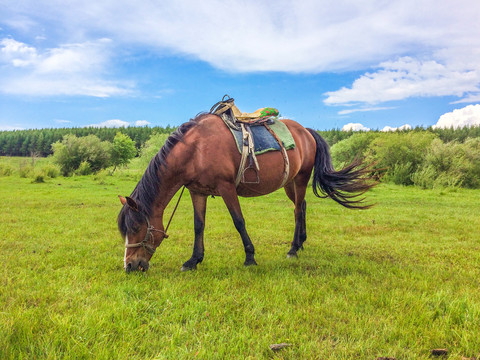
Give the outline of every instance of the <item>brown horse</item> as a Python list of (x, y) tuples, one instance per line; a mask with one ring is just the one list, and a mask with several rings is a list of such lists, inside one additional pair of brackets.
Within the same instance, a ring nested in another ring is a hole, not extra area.
[[(183, 264), (182, 270), (196, 269), (198, 263), (202, 262), (204, 255), (204, 243), (203, 238), (207, 198), (211, 195), (222, 197), (232, 217), (234, 224), (242, 239), (246, 255), (245, 265), (255, 265), (254, 247), (246, 230), (245, 223), (237, 195), (248, 197), (264, 195), (279, 189), (283, 182), (284, 170), (284, 159), (280, 151), (272, 151), (257, 156), (260, 170), (258, 174), (260, 179), (259, 184), (235, 184), (241, 156), (229, 130), (219, 116), (208, 113), (199, 115), (181, 126), (168, 138), (165, 144), (152, 160), (130, 197), (120, 197), (123, 207), (118, 217), (118, 226), (126, 245), (124, 265), (127, 272), (139, 269), (144, 271), (148, 269), (150, 260), (156, 249), (167, 235), (164, 228), (163, 219), (164, 210), (177, 191), (184, 186), (190, 191), (194, 209), (194, 227), (195, 237), (192, 257)], [(284, 188), (288, 197), (295, 205), (295, 227), (294, 236), (288, 256), (295, 257), (307, 238), (305, 219), (306, 210), (305, 193), (313, 169), (313, 192), (318, 197), (329, 197), (345, 207), (352, 208), (366, 208), (362, 201), (355, 198), (375, 185), (365, 175), (369, 172), (369, 168), (356, 161), (339, 171), (334, 171), (327, 143), (313, 130), (305, 128), (291, 120), (282, 120), (291, 132), (296, 144), (295, 148), (287, 151), (290, 165), (287, 182)]]

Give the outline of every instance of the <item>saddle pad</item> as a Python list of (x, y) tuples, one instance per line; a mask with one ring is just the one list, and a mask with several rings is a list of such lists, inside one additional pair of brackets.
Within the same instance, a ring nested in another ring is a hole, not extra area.
[[(255, 150), (255, 155), (259, 155), (271, 151), (279, 151), (281, 150), (280, 146), (276, 140), (264, 125), (258, 125), (256, 126), (251, 126), (250, 129), (253, 135)], [(274, 119), (274, 123), (268, 125), (272, 130), (281, 140), (286, 150), (295, 148), (295, 142), (288, 128), (283, 122)], [(243, 139), (241, 130), (235, 130), (229, 127), (236, 141), (237, 147), (241, 154), (243, 145), (242, 143)]]

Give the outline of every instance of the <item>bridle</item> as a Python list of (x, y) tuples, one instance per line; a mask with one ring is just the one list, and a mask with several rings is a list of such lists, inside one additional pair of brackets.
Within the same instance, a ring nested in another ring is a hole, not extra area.
[[(147, 225), (147, 230), (144, 238), (141, 242), (132, 244), (128, 244), (128, 235), (126, 235), (126, 240), (125, 248), (136, 248), (143, 247), (144, 251), (152, 255), (156, 252), (156, 247), (154, 247), (155, 243), (153, 232), (158, 232), (163, 233), (163, 237), (157, 247), (160, 245), (163, 240), (169, 237), (167, 233), (168, 229), (170, 225), (174, 215), (177, 209), (181, 198), (186, 187), (184, 186), (174, 209), (170, 217), (169, 221), (165, 230), (157, 229), (151, 225), (149, 220), (147, 216), (143, 214), (145, 218)], [(151, 239), (152, 244), (149, 243), (150, 238)]]
[[(154, 246), (155, 239), (154, 238), (153, 232), (159, 232), (163, 233), (164, 236), (159, 245), (160, 245), (163, 240), (163, 239), (168, 238), (168, 236), (166, 232), (166, 230), (157, 229), (152, 226), (149, 221), (147, 217), (145, 215), (145, 217), (147, 224), (147, 230), (144, 238), (141, 242), (133, 244), (128, 244), (128, 241), (125, 245), (125, 248), (136, 248), (143, 247), (145, 251), (152, 255), (155, 253), (156, 249)], [(150, 238), (152, 240), (152, 244), (149, 243)], [(127, 238), (128, 240), (128, 235)]]

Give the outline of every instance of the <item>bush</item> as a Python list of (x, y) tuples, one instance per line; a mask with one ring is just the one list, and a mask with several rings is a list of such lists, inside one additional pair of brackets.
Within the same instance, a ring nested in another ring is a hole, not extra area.
[(162, 148), (170, 134), (153, 134), (150, 138), (145, 144), (145, 146), (141, 149), (140, 156), (141, 164), (144, 170), (147, 167), (150, 161), (158, 152)]
[(34, 171), (33, 176), (32, 184), (33, 183), (43, 183), (45, 182), (45, 178), (46, 176), (44, 172), (40, 170), (41, 171)]
[(385, 181), (399, 185), (408, 185), (413, 183), (413, 180), (411, 179), (413, 166), (410, 162), (404, 163), (397, 162), (386, 174), (384, 178)]
[(90, 163), (86, 161), (82, 161), (80, 165), (75, 171), (75, 175), (80, 175), (78, 176), (87, 175), (91, 175), (92, 173), (92, 169)]
[(0, 162), (0, 176), (11, 176), (13, 173), (13, 169), (10, 165), (6, 164), (1, 164)]
[(54, 164), (47, 164), (43, 166), (42, 166), (41, 170), (42, 170), (46, 177), (51, 178), (55, 178), (59, 176), (60, 175), (60, 171), (59, 167)]
[(412, 179), (415, 184), (424, 188), (447, 187), (461, 186), (471, 188), (480, 188), (480, 138), (471, 138), (462, 143), (455, 141), (444, 143), (438, 139), (434, 140), (429, 148), (422, 166), (413, 174)]
[(34, 171), (33, 166), (30, 165), (25, 162), (22, 162), (20, 165), (19, 170), (19, 174), (21, 178), (28, 178), (32, 176)]
[(389, 133), (379, 134), (376, 138), (372, 140), (366, 153), (367, 162), (376, 162), (376, 168), (383, 170), (377, 171), (377, 175), (381, 175), (380, 172), (384, 173), (386, 181), (390, 181), (402, 185), (409, 185), (413, 184), (411, 174), (415, 173), (424, 160), (426, 154), (436, 136), (435, 134), (424, 132), (409, 132), (407, 133)]
[(362, 159), (364, 158), (370, 144), (379, 134), (374, 132), (364, 132), (360, 133), (357, 133), (348, 138), (337, 143), (331, 147), (331, 153), (333, 161), (335, 168), (339, 168), (351, 163), (357, 157)]
[(111, 162), (111, 152), (112, 144), (106, 141), (101, 141), (96, 135), (90, 135), (79, 138), (74, 135), (65, 135), (62, 141), (54, 143), (52, 146), (54, 153), (53, 158), (54, 162), (60, 166), (62, 174), (65, 176), (69, 176), (77, 170), (83, 162), (87, 162), (90, 166), (91, 172), (96, 172), (109, 166)]

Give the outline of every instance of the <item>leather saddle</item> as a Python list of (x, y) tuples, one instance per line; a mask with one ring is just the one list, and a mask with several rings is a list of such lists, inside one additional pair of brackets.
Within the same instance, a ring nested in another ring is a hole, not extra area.
[[(237, 188), (240, 183), (251, 184), (258, 184), (260, 180), (258, 173), (260, 169), (255, 153), (255, 145), (252, 127), (260, 126), (264, 126), (277, 142), (282, 152), (285, 164), (285, 169), (281, 188), (285, 185), (289, 172), (289, 160), (283, 143), (270, 127), (274, 122), (274, 118), (280, 114), (276, 108), (261, 108), (252, 113), (243, 113), (238, 109), (234, 103), (234, 99), (225, 94), (222, 100), (218, 102), (211, 108), (210, 113), (220, 116), (226, 125), (232, 130), (237, 131), (241, 131), (242, 137), (241, 162), (237, 173), (236, 182)], [(246, 174), (253, 171), (255, 180), (247, 180)]]

